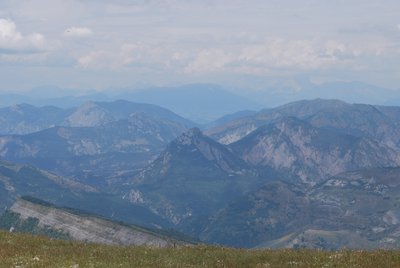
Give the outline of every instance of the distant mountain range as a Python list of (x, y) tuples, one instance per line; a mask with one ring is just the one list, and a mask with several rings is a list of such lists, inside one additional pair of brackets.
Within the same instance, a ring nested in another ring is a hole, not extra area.
[(137, 103), (146, 103), (164, 107), (199, 124), (209, 123), (227, 114), (234, 113), (241, 110), (258, 110), (265, 107), (258, 102), (236, 94), (217, 85), (209, 84), (190, 84), (177, 87), (158, 87), (138, 89), (133, 90), (129, 89), (116, 89), (104, 93), (88, 93), (87, 95), (69, 96), (68, 91), (77, 95), (78, 91), (48, 87), (35, 89), (30, 93), (24, 95), (12, 94), (4, 94), (0, 95), (0, 107), (6, 107), (23, 103), (38, 106), (54, 106), (66, 109), (72, 108), (80, 106), (89, 101), (98, 103), (111, 102), (122, 99)]
[(313, 99), (317, 98), (330, 99), (341, 99), (350, 103), (369, 103), (377, 105), (400, 105), (400, 91), (367, 84), (355, 81), (351, 82), (330, 82), (319, 84), (313, 83), (306, 77), (271, 80), (264, 87), (256, 86), (257, 89), (241, 88), (237, 85), (229, 87), (212, 84), (190, 84), (178, 86), (137, 88), (112, 88), (99, 92), (93, 90), (71, 89), (61, 88), (54, 86), (48, 86), (38, 87), (20, 94), (10, 93), (4, 93), (0, 95), (0, 108), (16, 104), (26, 103), (37, 106), (54, 106), (64, 108), (71, 108), (80, 106), (88, 101), (103, 102), (109, 102), (121, 99), (157, 105), (164, 107), (199, 124), (207, 124), (223, 116), (245, 110), (259, 110), (263, 108), (274, 107), (301, 99)]
[(304, 99), (314, 99), (318, 98), (327, 99), (340, 99), (349, 103), (368, 103), (376, 105), (400, 105), (400, 93), (399, 88), (395, 89), (386, 88), (357, 81), (338, 81), (319, 83), (312, 82), (308, 77), (298, 77), (290, 79), (285, 78), (276, 80), (269, 81), (269, 84), (255, 90), (247, 90), (245, 96), (250, 99), (262, 104), (266, 107), (274, 107), (299, 100)]
[(0, 113), (2, 130), (6, 135), (0, 136), (0, 156), (4, 159), (33, 165), (56, 172), (64, 176), (71, 176), (84, 183), (107, 186), (107, 179), (125, 172), (131, 172), (145, 165), (161, 151), (170, 141), (195, 124), (161, 107), (145, 104), (138, 104), (125, 101), (117, 101), (110, 103), (101, 103), (89, 102), (75, 109), (69, 109), (65, 110), (53, 107), (46, 107), (38, 108), (28, 105), (20, 105), (4, 108)]
[[(398, 248), (400, 244), (400, 213), (398, 209), (400, 174), (400, 107), (345, 103), (344, 101), (316, 99), (296, 102), (256, 112), (244, 111), (224, 117), (202, 128), (188, 120), (158, 106), (125, 102), (89, 102), (73, 110), (50, 107), (37, 108), (21, 105), (2, 109), (0, 113), (5, 134), (0, 137), (0, 155), (2, 159), (22, 164), (2, 162), (0, 170), (0, 204), (4, 210), (22, 195), (30, 195), (63, 206), (73, 207), (131, 223), (137, 223), (147, 226), (170, 227), (206, 242), (241, 247), (310, 247), (335, 249), (345, 246), (351, 248)], [(37, 169), (29, 165), (49, 170), (53, 173)]]
[(315, 99), (317, 100), (298, 101), (271, 109), (265, 109), (255, 114), (233, 120), (219, 126), (207, 130), (206, 134), (223, 143), (228, 144), (236, 141), (242, 138), (259, 127), (268, 124), (277, 119), (284, 117), (294, 117), (308, 122), (314, 126), (337, 131), (356, 136), (364, 136), (383, 141), (388, 145), (396, 147), (398, 142), (399, 137), (398, 133), (400, 124), (400, 107), (382, 106), (376, 106), (364, 104), (349, 104), (345, 102), (337, 100), (329, 100)]
[(0, 109), (0, 134), (28, 134), (56, 126), (75, 127), (96, 127), (120, 120), (127, 119), (134, 114), (145, 114), (149, 116), (182, 124), (187, 127), (195, 126), (196, 124), (164, 108), (155, 105), (139, 103), (134, 103), (127, 101), (119, 100), (111, 102), (95, 102), (89, 101), (76, 108), (63, 109), (52, 106), (37, 107), (27, 104), (18, 104)]

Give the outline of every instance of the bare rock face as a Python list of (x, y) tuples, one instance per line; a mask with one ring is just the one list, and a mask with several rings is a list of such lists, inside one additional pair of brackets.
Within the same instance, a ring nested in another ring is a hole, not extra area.
[(109, 122), (113, 121), (113, 118), (107, 111), (97, 104), (93, 102), (86, 102), (85, 104), (77, 108), (72, 114), (67, 117), (65, 121), (66, 121), (67, 125), (74, 127), (90, 127), (102, 125)]
[(33, 203), (23, 199), (18, 199), (10, 209), (14, 213), (19, 214), (21, 220), (26, 220), (30, 218), (38, 219), (38, 226), (43, 228), (46, 227), (66, 234), (72, 239), (80, 241), (118, 245), (143, 245), (161, 247), (173, 246), (176, 241), (156, 235), (155, 233), (136, 227), (118, 224), (117, 223), (91, 216), (81, 215), (76, 214), (54, 207)]
[(289, 172), (298, 176), (303, 182), (310, 183), (314, 183), (341, 172), (363, 168), (396, 166), (400, 164), (400, 159), (398, 154), (393, 150), (385, 145), (368, 138), (354, 136), (338, 132), (314, 127), (310, 124), (306, 122), (293, 117), (289, 117), (280, 119), (270, 124), (258, 129), (239, 141), (231, 145), (232, 149), (240, 154), (245, 161), (252, 166), (260, 168), (270, 166), (277, 169)]

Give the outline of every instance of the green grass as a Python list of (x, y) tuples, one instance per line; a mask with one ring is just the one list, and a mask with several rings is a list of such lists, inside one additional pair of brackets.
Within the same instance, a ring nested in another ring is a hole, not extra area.
[(400, 267), (400, 251), (351, 251), (345, 250), (336, 252), (305, 250), (253, 250), (233, 249), (209, 246), (202, 246), (175, 248), (122, 247), (80, 243), (70, 241), (52, 240), (45, 238), (22, 234), (12, 234), (0, 231), (0, 267), (127, 267), (358, 267), (362, 268), (377, 267)]

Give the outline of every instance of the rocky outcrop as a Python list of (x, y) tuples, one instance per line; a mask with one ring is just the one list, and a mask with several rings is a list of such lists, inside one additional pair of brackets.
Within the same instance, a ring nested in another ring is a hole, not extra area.
[(76, 214), (56, 207), (48, 206), (31, 202), (23, 199), (18, 199), (9, 210), (19, 215), (21, 220), (26, 220), (30, 218), (37, 219), (39, 227), (45, 228), (49, 228), (68, 235), (71, 239), (80, 241), (118, 245), (141, 245), (161, 247), (173, 246), (179, 242), (155, 234), (147, 230), (138, 227), (118, 224), (114, 222), (92, 216), (82, 215)]

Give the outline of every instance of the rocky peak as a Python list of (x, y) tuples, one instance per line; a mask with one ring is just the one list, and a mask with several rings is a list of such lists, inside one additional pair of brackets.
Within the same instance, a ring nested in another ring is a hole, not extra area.
[(199, 142), (200, 139), (206, 138), (201, 132), (198, 128), (192, 128), (190, 129), (178, 137), (175, 141), (176, 144), (185, 145), (195, 144)]
[(95, 107), (99, 107), (98, 106), (95, 102), (91, 101), (87, 101), (81, 105), (80, 109), (84, 109), (83, 110), (87, 109), (91, 109)]
[(89, 101), (76, 109), (71, 115), (66, 118), (66, 121), (69, 126), (78, 127), (89, 127), (101, 125), (109, 122), (113, 120), (112, 116), (104, 109), (95, 103), (95, 102)]
[(329, 109), (340, 108), (351, 106), (351, 104), (349, 104), (343, 101), (335, 99), (324, 99), (316, 98), (318, 99), (309, 100), (305, 100), (297, 101), (280, 106), (279, 108), (284, 110), (288, 109), (292, 107), (297, 109), (302, 108), (305, 110), (312, 110), (314, 111), (319, 110), (323, 110), (329, 108)]
[[(309, 136), (314, 134), (318, 131), (313, 126), (306, 122), (297, 118), (293, 117), (284, 117), (277, 119), (271, 123), (260, 127), (251, 133), (246, 137), (244, 139), (254, 138), (258, 140), (261, 138), (270, 138), (274, 136), (280, 140), (285, 137), (290, 140), (298, 138), (305, 139), (305, 138), (309, 140)], [(231, 145), (235, 146), (234, 144)]]
[(24, 114), (25, 110), (33, 108), (31, 107), (33, 106), (26, 104), (15, 104), (11, 106), (10, 107), (10, 111), (17, 114), (22, 114), (20, 115)]
[(128, 118), (128, 122), (137, 126), (141, 126), (146, 125), (149, 121), (153, 121), (155, 118), (143, 112), (137, 112), (130, 114)]
[[(132, 124), (145, 124), (149, 122), (158, 122), (162, 120), (162, 118), (150, 114), (143, 111), (139, 111), (133, 113), (128, 116), (128, 122)], [(165, 119), (164, 121), (166, 121)]]
[[(197, 128), (192, 128), (181, 135), (173, 141), (170, 144), (164, 154), (164, 159), (170, 160), (172, 155), (179, 157), (191, 158), (196, 159), (200, 156), (210, 162), (217, 166), (225, 172), (230, 173), (243, 173), (241, 172), (249, 167), (244, 162), (244, 161), (235, 155), (230, 148), (217, 142), (206, 136)], [(165, 163), (170, 161), (164, 161)]]
[(274, 122), (273, 123), (275, 126), (276, 127), (282, 131), (285, 131), (293, 129), (302, 129), (313, 128), (310, 124), (305, 121), (304, 121), (292, 116), (289, 116), (285, 117), (278, 119)]

